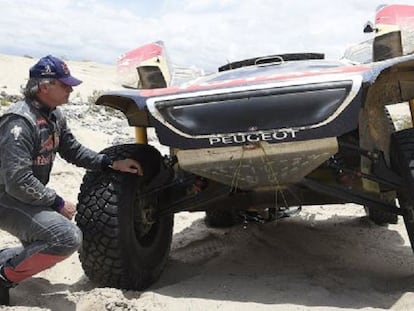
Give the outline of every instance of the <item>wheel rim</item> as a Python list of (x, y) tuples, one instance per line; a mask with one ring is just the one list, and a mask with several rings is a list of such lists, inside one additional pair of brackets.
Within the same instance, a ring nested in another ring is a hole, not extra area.
[(140, 245), (144, 247), (149, 247), (153, 242), (156, 239), (159, 226), (158, 222), (154, 217), (156, 208), (158, 205), (158, 201), (156, 196), (152, 195), (148, 196), (138, 192), (135, 199), (134, 204), (134, 225), (135, 235)]

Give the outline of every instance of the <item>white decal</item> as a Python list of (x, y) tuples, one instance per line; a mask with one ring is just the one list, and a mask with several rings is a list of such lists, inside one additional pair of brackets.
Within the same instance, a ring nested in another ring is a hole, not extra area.
[(296, 134), (299, 130), (290, 129), (286, 129), (288, 130), (283, 130), (275, 132), (245, 133), (247, 134), (235, 134), (224, 136), (220, 136), (209, 138), (210, 145), (221, 144), (230, 144), (253, 143), (261, 141), (265, 141), (284, 140), (288, 138), (296, 138)]
[(38, 200), (41, 200), (45, 195), (45, 193), (43, 193), (34, 187), (29, 185), (30, 184), (25, 183), (21, 188), (29, 195), (34, 198)]
[(45, 65), (45, 67), (42, 73), (41, 73), (42, 75), (51, 74), (52, 72), (52, 70), (49, 64)]
[(16, 125), (11, 129), (10, 133), (11, 131), (11, 135), (12, 133), (14, 137), (14, 140), (17, 140), (19, 136), (22, 131), (22, 128)]

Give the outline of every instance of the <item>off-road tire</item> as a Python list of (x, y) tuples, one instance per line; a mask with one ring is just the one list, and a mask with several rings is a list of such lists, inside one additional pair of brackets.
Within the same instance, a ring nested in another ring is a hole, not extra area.
[(391, 166), (402, 178), (405, 185), (397, 191), (397, 195), (400, 207), (404, 213), (403, 218), (410, 241), (412, 249), (414, 250), (414, 128), (411, 128), (394, 133), (391, 138), (391, 152), (390, 154)]
[(168, 200), (168, 194), (155, 191), (162, 184), (166, 182), (165, 168), (160, 154), (155, 148), (147, 145), (121, 145), (108, 148), (102, 151), (114, 159), (133, 158), (139, 161), (144, 171), (144, 176), (138, 176), (133, 174), (116, 172), (109, 169), (105, 171), (89, 171), (85, 174), (78, 198), (76, 221), (83, 233), (83, 243), (78, 255), (85, 273), (90, 280), (102, 286), (106, 286), (125, 289), (143, 290), (153, 284), (159, 277), (164, 267), (169, 254), (172, 237), (173, 215), (157, 219), (154, 213), (164, 202), (160, 200)]

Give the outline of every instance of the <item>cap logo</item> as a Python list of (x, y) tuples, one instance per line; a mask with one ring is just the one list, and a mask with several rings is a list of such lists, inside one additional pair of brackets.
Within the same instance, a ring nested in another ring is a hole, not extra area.
[(53, 71), (52, 70), (51, 66), (47, 64), (42, 72), (42, 75), (52, 74)]

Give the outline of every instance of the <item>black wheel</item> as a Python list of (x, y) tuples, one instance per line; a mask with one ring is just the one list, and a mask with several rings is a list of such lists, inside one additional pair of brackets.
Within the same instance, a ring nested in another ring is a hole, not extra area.
[(404, 130), (394, 133), (391, 140), (391, 167), (403, 178), (405, 185), (398, 190), (397, 193), (399, 204), (404, 213), (403, 217), (412, 248), (414, 249), (414, 128)]
[(231, 227), (242, 222), (240, 217), (235, 209), (222, 209), (212, 208), (207, 210), (206, 211), (205, 222), (208, 227), (215, 228), (226, 228)]
[(84, 177), (78, 198), (76, 221), (83, 233), (83, 244), (79, 252), (83, 269), (90, 280), (100, 285), (125, 289), (142, 290), (154, 283), (159, 277), (164, 267), (169, 254), (172, 237), (173, 215), (157, 219), (156, 214), (157, 209), (168, 201), (168, 193), (159, 191), (159, 186), (169, 181), (171, 177), (171, 172), (165, 168), (160, 153), (154, 148), (147, 145), (121, 145), (108, 148), (102, 151), (114, 159), (133, 158), (141, 163), (144, 173), (142, 177), (131, 174), (111, 171), (88, 171)]

